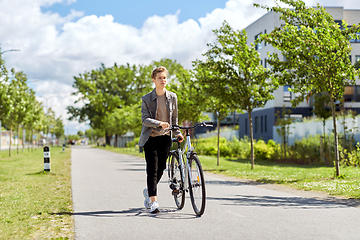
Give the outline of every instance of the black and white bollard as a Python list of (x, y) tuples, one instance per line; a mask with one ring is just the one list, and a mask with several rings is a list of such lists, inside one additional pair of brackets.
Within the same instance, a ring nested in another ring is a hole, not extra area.
[(48, 146), (45, 146), (44, 149), (44, 171), (50, 171), (50, 151)]
[(64, 153), (65, 151), (65, 142), (63, 145), (62, 151), (63, 150)]

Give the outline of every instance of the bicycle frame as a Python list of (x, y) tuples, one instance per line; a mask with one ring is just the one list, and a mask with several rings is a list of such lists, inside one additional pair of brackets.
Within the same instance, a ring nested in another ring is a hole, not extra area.
[[(178, 126), (177, 127), (181, 129), (185, 129), (186, 134), (186, 141), (183, 147), (183, 149), (180, 148), (180, 144), (178, 141), (178, 147), (175, 151), (178, 153), (179, 159), (180, 168), (182, 173), (183, 182), (184, 186), (183, 185), (184, 191), (187, 191), (189, 187), (189, 182), (192, 182), (190, 171), (189, 160), (194, 150), (193, 145), (192, 147), (191, 142), (190, 134), (189, 132), (190, 128), (182, 128)], [(209, 123), (212, 125), (206, 125), (208, 124), (204, 122), (202, 123), (197, 124), (191, 128), (195, 128), (199, 125), (204, 126), (212, 126), (213, 122)], [(186, 162), (185, 162), (183, 157), (186, 152)]]
[[(184, 184), (184, 190), (188, 189), (188, 180), (189, 176), (191, 179), (189, 163), (188, 158), (189, 160), (190, 156), (194, 149), (193, 148), (191, 145), (191, 142), (190, 135), (187, 135), (186, 138), (186, 142), (184, 145), (182, 150), (178, 148), (176, 151), (178, 152), (180, 164), (180, 168), (182, 172), (182, 175), (184, 179), (182, 179)], [(185, 170), (184, 164), (185, 162), (183, 158), (183, 154), (186, 152), (186, 168)], [(186, 151), (187, 148), (187, 153)]]

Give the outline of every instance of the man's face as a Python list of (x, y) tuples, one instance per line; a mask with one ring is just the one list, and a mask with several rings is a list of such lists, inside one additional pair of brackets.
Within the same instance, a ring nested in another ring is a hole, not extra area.
[(152, 79), (152, 80), (155, 84), (156, 88), (160, 88), (161, 89), (166, 87), (167, 83), (167, 73), (165, 72), (160, 72), (162, 73), (157, 73), (155, 79)]

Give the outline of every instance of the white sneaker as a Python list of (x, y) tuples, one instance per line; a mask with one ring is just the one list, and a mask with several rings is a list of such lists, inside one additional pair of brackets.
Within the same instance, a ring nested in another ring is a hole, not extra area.
[(159, 210), (159, 205), (157, 201), (155, 201), (151, 203), (150, 210), (151, 213), (157, 213), (161, 210)]
[(145, 198), (144, 203), (145, 208), (150, 209), (151, 200), (148, 194), (148, 191), (146, 187), (143, 191), (143, 194)]

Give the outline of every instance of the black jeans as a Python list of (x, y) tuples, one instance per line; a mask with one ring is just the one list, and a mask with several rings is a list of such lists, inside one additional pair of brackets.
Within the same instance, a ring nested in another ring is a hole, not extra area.
[(144, 146), (145, 156), (146, 161), (147, 165), (146, 164), (147, 180), (147, 184), (149, 196), (157, 196), (157, 185), (161, 178), (163, 174), (163, 172), (166, 168), (166, 161), (170, 151), (171, 145), (171, 137), (166, 135), (164, 136), (150, 137)]

